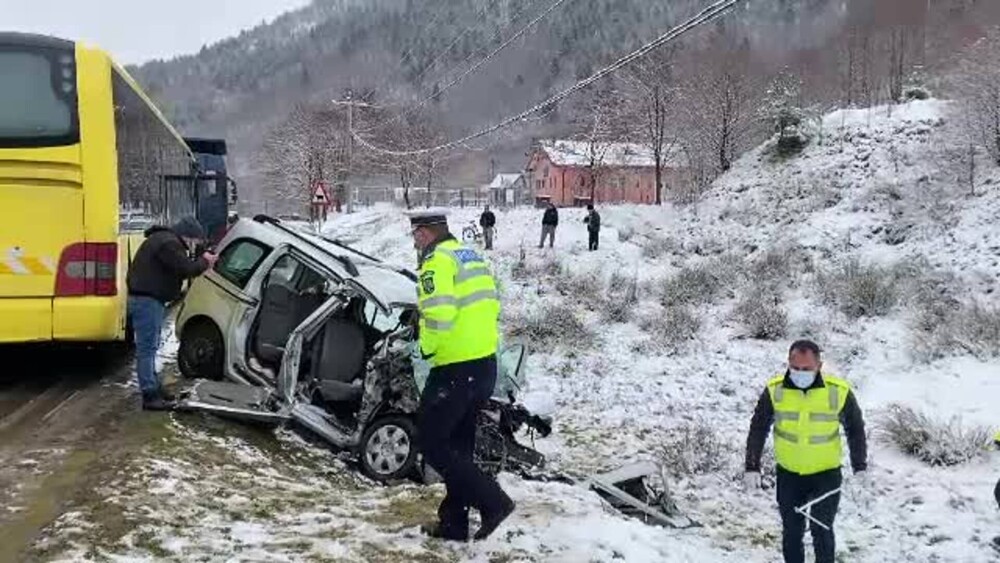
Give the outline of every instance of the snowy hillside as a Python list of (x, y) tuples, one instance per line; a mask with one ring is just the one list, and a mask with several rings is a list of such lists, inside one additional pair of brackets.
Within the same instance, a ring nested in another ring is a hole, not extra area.
[[(789, 341), (802, 335), (816, 338), (827, 352), (825, 369), (853, 382), (868, 423), (872, 488), (851, 491), (840, 505), (839, 548), (849, 561), (991, 561), (1000, 555), (988, 545), (1000, 528), (992, 491), (1000, 455), (974, 450), (971, 461), (951, 467), (933, 467), (901, 453), (881, 433), (892, 403), (901, 403), (946, 424), (954, 416), (963, 429), (999, 426), (1000, 366), (996, 353), (997, 284), (1000, 271), (1000, 231), (991, 226), (1000, 211), (1000, 173), (980, 162), (975, 194), (964, 182), (960, 157), (945, 150), (954, 142), (947, 102), (925, 101), (892, 108), (838, 112), (826, 117), (816, 140), (800, 155), (778, 163), (767, 145), (745, 156), (697, 206), (605, 208), (601, 251), (587, 253), (582, 210), (562, 209), (555, 250), (537, 249), (541, 211), (522, 209), (498, 213), (497, 249), (488, 255), (502, 282), (505, 332), (532, 344), (530, 406), (551, 411), (557, 422), (556, 433), (537, 444), (558, 465), (578, 470), (607, 469), (638, 458), (670, 463), (682, 506), (706, 526), (698, 531), (621, 534), (581, 522), (590, 541), (631, 550), (644, 541), (646, 556), (627, 560), (723, 560), (727, 552), (747, 561), (773, 561), (779, 552), (780, 526), (772, 490), (746, 494), (739, 486), (746, 433), (754, 403), (767, 378), (781, 369)], [(328, 232), (412, 267), (415, 258), (405, 219), (396, 210), (380, 209), (338, 218), (327, 226)], [(563, 529), (538, 522), (530, 510), (513, 518), (507, 537), (530, 538), (570, 561)], [(453, 231), (478, 217), (478, 210), (453, 210)], [(556, 494), (556, 487), (535, 486), (533, 495)]]

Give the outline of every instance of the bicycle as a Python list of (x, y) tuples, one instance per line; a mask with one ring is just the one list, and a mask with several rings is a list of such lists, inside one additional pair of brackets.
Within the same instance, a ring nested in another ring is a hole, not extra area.
[(462, 233), (462, 238), (464, 242), (469, 242), (482, 243), (482, 234), (478, 226), (475, 221), (470, 221), (468, 225), (463, 228)]

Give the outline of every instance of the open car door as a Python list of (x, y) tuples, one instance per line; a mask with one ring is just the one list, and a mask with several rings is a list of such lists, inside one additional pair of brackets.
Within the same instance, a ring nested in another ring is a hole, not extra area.
[(515, 343), (502, 348), (497, 356), (498, 374), (493, 396), (499, 399), (506, 400), (511, 394), (515, 397), (520, 394), (526, 383), (524, 365), (527, 358), (527, 347), (520, 343)]
[(320, 330), (328, 318), (344, 306), (345, 300), (341, 295), (333, 295), (310, 315), (291, 333), (286, 346), (275, 388), (253, 386), (238, 383), (197, 380), (180, 392), (176, 410), (208, 412), (220, 416), (250, 422), (281, 424), (291, 419), (296, 410), (298, 381), (304, 344)]

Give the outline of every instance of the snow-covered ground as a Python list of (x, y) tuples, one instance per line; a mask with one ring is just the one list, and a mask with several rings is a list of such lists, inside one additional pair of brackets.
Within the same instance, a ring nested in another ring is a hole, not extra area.
[[(946, 102), (927, 101), (891, 108), (837, 112), (824, 119), (821, 137), (795, 158), (776, 163), (767, 145), (748, 154), (696, 205), (604, 207), (601, 250), (588, 253), (583, 209), (562, 209), (555, 249), (538, 249), (541, 210), (499, 210), (496, 249), (487, 253), (502, 286), (504, 328), (532, 336), (528, 388), (521, 398), (531, 407), (555, 416), (555, 433), (535, 443), (553, 465), (577, 471), (606, 470), (632, 460), (670, 461), (676, 472), (670, 481), (681, 508), (705, 526), (687, 531), (662, 530), (620, 517), (585, 490), (557, 484), (527, 483), (505, 475), (503, 481), (519, 508), (492, 540), (467, 546), (450, 545), (420, 537), (416, 525), (433, 517), (441, 487), (373, 487), (349, 471), (343, 461), (287, 432), (272, 436), (208, 419), (172, 418), (162, 437), (97, 495), (135, 527), (107, 544), (94, 543), (93, 523), (99, 510), (65, 516), (47, 535), (62, 560), (87, 560), (121, 555), (123, 560), (576, 561), (779, 561), (780, 525), (772, 489), (748, 493), (739, 487), (746, 433), (754, 404), (767, 379), (782, 368), (789, 341), (803, 335), (815, 336), (827, 352), (825, 369), (853, 382), (868, 423), (872, 485), (857, 488), (848, 476), (837, 524), (840, 560), (866, 562), (923, 561), (987, 562), (1000, 558), (989, 542), (1000, 533), (1000, 516), (992, 496), (1000, 454), (989, 452), (955, 468), (935, 468), (904, 455), (878, 435), (888, 405), (901, 402), (943, 420), (960, 416), (962, 424), (1000, 427), (1000, 360), (949, 355), (928, 362), (913, 352), (913, 303), (905, 298), (886, 315), (852, 320), (820, 298), (814, 273), (853, 257), (884, 264), (925, 262), (926, 270), (951, 273), (960, 300), (996, 306), (1000, 264), (1000, 171), (982, 168), (974, 196), (961, 186), (954, 154), (948, 154), (949, 120)], [(395, 208), (377, 208), (335, 218), (324, 230), (399, 265), (416, 266), (406, 218)], [(689, 308), (699, 325), (692, 339), (665, 347), (676, 312), (661, 300), (661, 288), (677, 271), (696, 266), (732, 271), (714, 297)], [(788, 334), (774, 341), (751, 339), (733, 313), (764, 274), (776, 278), (788, 318)], [(786, 249), (796, 256), (777, 272), (752, 268), (769, 250)], [(633, 280), (637, 299), (622, 316), (607, 312)], [(478, 217), (479, 209), (454, 209), (450, 221), (455, 232)], [(543, 320), (560, 323), (557, 330), (538, 332)]]
[[(961, 166), (943, 147), (951, 135), (947, 102), (925, 101), (897, 107), (835, 112), (824, 119), (821, 138), (798, 157), (775, 163), (768, 145), (748, 154), (698, 204), (690, 206), (618, 206), (601, 209), (605, 227), (599, 252), (588, 252), (583, 209), (562, 209), (555, 249), (537, 249), (541, 212), (536, 210), (498, 211), (496, 250), (488, 254), (503, 286), (505, 320), (530, 317), (551, 306), (574, 309), (592, 336), (553, 348), (534, 348), (530, 365), (531, 387), (525, 402), (537, 408), (551, 407), (558, 423), (554, 436), (538, 443), (556, 464), (584, 470), (608, 469), (626, 460), (660, 457), (664, 445), (681, 440), (683, 427), (710, 426), (721, 443), (713, 471), (683, 478), (674, 486), (684, 506), (707, 526), (671, 539), (681, 545), (711, 544), (700, 560), (720, 560), (729, 550), (752, 562), (774, 560), (780, 528), (772, 492), (747, 494), (738, 487), (747, 427), (754, 403), (767, 378), (782, 368), (789, 341), (802, 335), (816, 336), (827, 351), (825, 370), (846, 377), (855, 387), (869, 423), (873, 485), (844, 499), (838, 523), (845, 561), (990, 561), (1000, 557), (987, 543), (1000, 532), (1000, 520), (991, 489), (999, 476), (997, 453), (956, 468), (935, 469), (908, 458), (877, 437), (885, 407), (895, 402), (968, 425), (1000, 426), (1000, 361), (960, 356), (924, 363), (912, 352), (911, 307), (902, 304), (881, 318), (850, 320), (822, 302), (807, 270), (780, 272), (791, 280), (785, 294), (789, 325), (787, 337), (772, 342), (746, 338), (730, 314), (737, 300), (726, 295), (696, 309), (702, 328), (680, 354), (666, 355), (643, 345), (650, 337), (636, 321), (664, 314), (655, 287), (681, 267), (709, 263), (731, 253), (749, 264), (770, 249), (793, 248), (811, 258), (815, 268), (831, 267), (850, 257), (881, 264), (926, 262), (928, 270), (954, 274), (964, 300), (995, 306), (1000, 273), (1000, 230), (993, 225), (1000, 212), (1000, 173), (981, 169), (975, 196), (959, 185)], [(381, 209), (343, 217), (328, 226), (328, 232), (406, 265), (415, 261), (405, 218), (397, 211)], [(574, 276), (603, 281), (636, 279), (640, 289), (633, 322), (613, 323), (559, 281)], [(453, 232), (477, 218), (480, 210), (452, 210)], [(514, 273), (523, 251), (529, 275)], [(899, 224), (906, 235), (891, 239), (885, 231)], [(535, 530), (540, 542), (553, 541), (550, 530)], [(539, 274), (554, 264), (565, 273), (554, 275)], [(589, 533), (601, 537), (605, 530), (593, 527)]]

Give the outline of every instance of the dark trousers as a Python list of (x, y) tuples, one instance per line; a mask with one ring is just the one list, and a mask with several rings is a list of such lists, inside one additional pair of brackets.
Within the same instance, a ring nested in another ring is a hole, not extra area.
[[(842, 482), (841, 469), (837, 469), (804, 476), (786, 471), (779, 466), (777, 472), (777, 499), (783, 526), (783, 553), (785, 563), (801, 563), (805, 562), (803, 538), (807, 522), (805, 516), (795, 511), (795, 509), (841, 486)], [(835, 536), (833, 530), (834, 521), (839, 505), (840, 496), (839, 492), (812, 506), (810, 513), (812, 517), (827, 525), (830, 529), (826, 530), (810, 520), (808, 522), (812, 538), (816, 563), (835, 563)]]
[(432, 369), (421, 398), (418, 420), (419, 443), (426, 461), (443, 478), (446, 488), (446, 495), (438, 510), (442, 532), (451, 537), (464, 539), (468, 536), (470, 508), (475, 508), (483, 515), (491, 515), (500, 512), (509, 500), (496, 481), (482, 472), (473, 461), (477, 414), (491, 395), (497, 379), (497, 363), (495, 355), (487, 358)]
[(599, 245), (599, 231), (589, 231), (589, 250), (592, 251), (597, 250)]
[(483, 228), (483, 232), (485, 245), (485, 249), (488, 250), (493, 249), (494, 227), (490, 226)]

